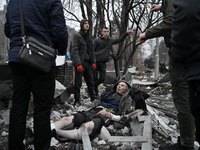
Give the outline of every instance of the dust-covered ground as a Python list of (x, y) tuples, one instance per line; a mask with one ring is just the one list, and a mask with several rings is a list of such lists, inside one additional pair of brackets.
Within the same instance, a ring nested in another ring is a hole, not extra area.
[[(148, 106), (152, 108), (156, 114), (153, 115), (152, 123), (152, 149), (160, 148), (158, 147), (165, 144), (170, 145), (173, 143), (176, 143), (177, 137), (179, 134), (179, 127), (176, 115), (177, 112), (174, 106), (170, 82), (166, 82), (153, 85), (141, 85), (135, 84), (134, 86), (150, 94), (150, 97), (145, 101)], [(71, 96), (68, 100), (64, 101), (59, 96), (55, 99), (50, 118), (51, 118), (51, 122), (54, 122), (65, 116), (69, 116), (74, 114), (79, 111), (89, 110), (88, 109), (94, 106), (94, 105), (90, 100), (88, 96), (85, 83), (84, 82), (81, 91), (81, 106), (73, 106), (74, 100), (72, 93)], [(98, 137), (91, 142), (92, 148), (94, 150), (102, 150), (100, 149), (109, 150), (140, 150), (141, 148), (142, 142), (114, 142), (110, 143), (106, 140), (101, 139), (101, 137)], [(9, 109), (7, 109), (7, 104), (4, 102), (1, 103), (0, 118), (0, 150), (7, 150), (8, 138), (8, 125), (5, 121), (5, 116), (9, 114), (4, 112), (9, 112)], [(71, 150), (70, 146), (75, 145), (72, 143), (76, 142), (80, 150), (82, 150), (83, 146), (81, 142), (76, 141), (62, 142), (62, 143), (58, 141), (54, 138), (52, 138), (51, 145), (51, 150)], [(133, 136), (130, 128), (116, 129), (111, 125), (107, 129), (112, 136)], [(31, 100), (30, 103), (29, 110), (27, 118), (27, 128), (33, 129), (33, 105)], [(133, 78), (142, 81), (153, 81), (152, 73), (148, 74), (142, 73), (144, 74), (133, 74)], [(171, 128), (176, 132), (170, 132), (169, 134), (166, 128), (164, 132), (159, 123), (161, 121), (155, 120), (155, 115), (158, 115), (162, 120), (164, 122)], [(34, 143), (34, 137), (28, 137), (24, 139), (24, 143), (27, 150), (34, 150), (33, 141)], [(99, 87), (99, 92), (101, 93), (106, 90), (106, 86), (110, 86), (111, 85), (106, 85), (101, 84)], [(157, 128), (161, 132), (155, 132)], [(150, 114), (153, 112), (147, 112)], [(166, 137), (167, 132), (168, 134)], [(4, 114), (4, 116), (1, 115)]]

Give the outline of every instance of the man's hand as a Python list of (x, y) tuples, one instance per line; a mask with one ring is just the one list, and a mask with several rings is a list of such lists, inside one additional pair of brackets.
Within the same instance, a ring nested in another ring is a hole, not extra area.
[(155, 4), (151, 7), (150, 12), (156, 12), (161, 9), (161, 6), (159, 5), (155, 5)]
[(95, 71), (96, 68), (96, 64), (94, 63), (93, 62), (92, 66)]
[(102, 116), (106, 117), (110, 119), (112, 118), (111, 113), (108, 112), (104, 110), (102, 110), (97, 113), (98, 114)]
[(138, 39), (138, 41), (143, 43), (147, 40), (146, 37), (145, 32), (143, 33), (141, 33)]
[(82, 65), (78, 65), (77, 67), (77, 71), (82, 72), (83, 70)]
[(133, 33), (133, 29), (131, 29), (126, 32), (129, 34)]

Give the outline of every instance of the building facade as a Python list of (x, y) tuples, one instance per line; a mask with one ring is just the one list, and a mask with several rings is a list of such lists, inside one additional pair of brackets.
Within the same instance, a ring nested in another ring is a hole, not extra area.
[(5, 20), (6, 9), (6, 5), (4, 5), (4, 9), (2, 10), (0, 10), (0, 62), (6, 62), (8, 58), (8, 37), (7, 39), (4, 33), (4, 26), (6, 19)]

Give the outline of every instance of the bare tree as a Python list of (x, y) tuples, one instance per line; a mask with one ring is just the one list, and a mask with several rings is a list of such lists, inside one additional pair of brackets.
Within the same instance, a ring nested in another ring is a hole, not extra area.
[(72, 11), (75, 7), (79, 7), (81, 11), (82, 18), (88, 18), (93, 28), (93, 37), (95, 38), (100, 35), (100, 27), (107, 25), (110, 29), (110, 35), (112, 38), (112, 33), (117, 30), (120, 36), (126, 32), (130, 28), (134, 29), (134, 33), (130, 36), (123, 42), (119, 44), (117, 50), (111, 50), (111, 56), (114, 61), (115, 70), (117, 78), (120, 79), (120, 71), (124, 65), (124, 70), (123, 74), (125, 74), (132, 60), (136, 50), (140, 44), (137, 41), (138, 35), (142, 32), (149, 28), (162, 19), (162, 16), (158, 13), (154, 14), (148, 12), (153, 4), (158, 4), (162, 0), (92, 0), (70, 0), (68, 1), (64, 1), (68, 3), (68, 9), (64, 8), (66, 10), (67, 14), (73, 16), (74, 20), (79, 21), (80, 18)]

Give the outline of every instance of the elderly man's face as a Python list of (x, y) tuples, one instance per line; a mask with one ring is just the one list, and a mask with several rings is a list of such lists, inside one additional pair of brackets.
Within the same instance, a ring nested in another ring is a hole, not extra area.
[(119, 82), (117, 86), (116, 92), (119, 93), (125, 93), (127, 88), (127, 84), (124, 82)]

